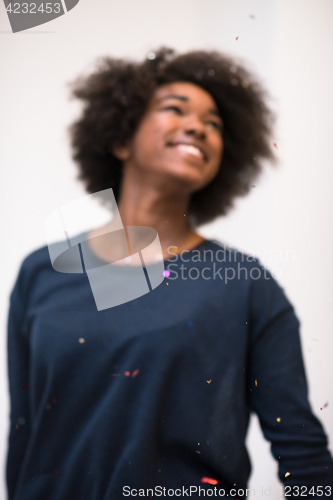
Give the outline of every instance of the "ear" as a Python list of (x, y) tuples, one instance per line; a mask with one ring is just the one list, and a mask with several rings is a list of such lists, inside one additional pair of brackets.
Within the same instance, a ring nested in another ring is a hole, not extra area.
[(130, 155), (130, 145), (128, 142), (126, 145), (118, 147), (114, 147), (110, 148), (111, 151), (114, 156), (120, 160), (125, 161), (129, 159)]

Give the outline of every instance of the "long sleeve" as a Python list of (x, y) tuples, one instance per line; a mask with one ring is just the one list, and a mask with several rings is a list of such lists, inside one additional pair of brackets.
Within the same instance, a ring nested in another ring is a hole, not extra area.
[(283, 290), (266, 269), (266, 274), (262, 273), (260, 280), (253, 281), (250, 306), (251, 324), (251, 334), (249, 368), (249, 399), (251, 408), (257, 413), (265, 438), (270, 441), (272, 454), (279, 463), (279, 477), (281, 481), (289, 492), (291, 497), (299, 497), (302, 492), (307, 494), (307, 498), (319, 498), (321, 492), (316, 488), (322, 486), (323, 498), (330, 497), (333, 489), (333, 460), (327, 448), (327, 439), (321, 424), (312, 412), (308, 399), (306, 378), (302, 356), (299, 332), (299, 321), (292, 306), (284, 294)]
[(10, 422), (9, 443), (7, 459), (7, 467), (6, 471), (8, 494), (8, 500), (14, 499), (15, 490), (30, 434), (29, 401), (29, 348), (28, 339), (23, 327), (23, 316), (24, 306), (23, 293), (25, 286), (24, 273), (22, 267), (19, 276), (17, 280), (11, 296), (8, 323), (8, 335), (7, 339), (8, 353), (8, 365), (9, 385), (11, 409), (10, 414)]

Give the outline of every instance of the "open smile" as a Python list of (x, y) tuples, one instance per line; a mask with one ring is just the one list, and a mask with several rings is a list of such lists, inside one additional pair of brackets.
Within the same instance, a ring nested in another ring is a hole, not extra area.
[(170, 143), (166, 146), (175, 148), (181, 155), (194, 157), (202, 161), (207, 161), (207, 159), (206, 155), (202, 149), (198, 146), (190, 143), (186, 143), (181, 142), (177, 143)]

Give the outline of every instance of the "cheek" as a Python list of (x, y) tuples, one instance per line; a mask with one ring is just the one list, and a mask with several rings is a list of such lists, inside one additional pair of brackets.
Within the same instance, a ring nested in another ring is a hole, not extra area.
[(156, 162), (156, 158), (160, 156), (161, 142), (161, 135), (159, 129), (156, 127), (154, 127), (150, 124), (142, 124), (138, 134), (136, 136), (133, 145), (133, 149), (132, 156), (135, 161), (139, 164), (146, 165), (152, 162)]
[(217, 168), (217, 170), (220, 165), (223, 155), (224, 146), (223, 141), (223, 140), (219, 138), (215, 138), (217, 139), (213, 142), (212, 148), (214, 161), (214, 166), (215, 164)]
[(170, 128), (165, 122), (165, 120), (155, 119), (141, 125), (140, 129), (137, 134), (135, 140), (136, 158), (143, 158), (144, 155), (146, 161), (152, 160), (153, 162), (157, 158), (162, 159), (165, 152), (167, 137), (167, 133)]

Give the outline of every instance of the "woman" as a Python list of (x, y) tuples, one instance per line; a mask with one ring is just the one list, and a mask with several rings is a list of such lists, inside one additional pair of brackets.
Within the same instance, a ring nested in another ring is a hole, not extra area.
[[(272, 453), (279, 463), (279, 476), (289, 496), (330, 496), (333, 483), (333, 463), (324, 431), (309, 407), (299, 336), (299, 322), (281, 287), (258, 261), (201, 237), (195, 230), (197, 226), (227, 212), (236, 196), (247, 193), (260, 170), (260, 158), (272, 158), (270, 143), (271, 116), (264, 102), (264, 93), (254, 78), (230, 59), (215, 52), (193, 52), (178, 56), (167, 48), (150, 53), (142, 64), (106, 58), (93, 75), (75, 82), (73, 94), (85, 102), (84, 114), (71, 128), (74, 157), (80, 168), (80, 176), (91, 194), (112, 187), (124, 227), (147, 226), (157, 230), (167, 272), (163, 283), (136, 299), (98, 311), (86, 275), (58, 273), (52, 268), (47, 247), (38, 250), (25, 259), (11, 297), (8, 343), (11, 402), (11, 428), (7, 469), (9, 500), (48, 499), (108, 500), (139, 496), (232, 496), (244, 498), (251, 466), (244, 443), (251, 410), (258, 414), (264, 435), (272, 444)], [(92, 259), (97, 269), (116, 261), (121, 284), (120, 245), (109, 245), (103, 228), (78, 239), (88, 239), (83, 260)], [(139, 236), (134, 246), (141, 246)]]

